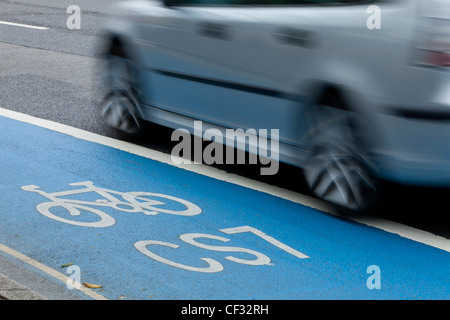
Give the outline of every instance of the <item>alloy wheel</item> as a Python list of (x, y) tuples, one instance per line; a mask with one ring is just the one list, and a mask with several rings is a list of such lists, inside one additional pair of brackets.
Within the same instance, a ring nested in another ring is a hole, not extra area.
[(136, 96), (133, 75), (133, 69), (132, 62), (124, 57), (118, 56), (111, 56), (107, 59), (106, 66), (106, 76), (105, 80), (106, 88), (106, 94), (102, 104), (102, 115), (105, 119), (108, 125), (121, 131), (131, 135), (139, 133), (142, 129), (141, 119), (142, 115), (139, 102)]
[(320, 105), (314, 112), (314, 125), (309, 134), (312, 143), (311, 154), (306, 163), (304, 172), (306, 181), (311, 190), (317, 197), (351, 210), (362, 211), (368, 208), (375, 201), (377, 194), (377, 184), (371, 173), (371, 165), (368, 157), (363, 154), (357, 134), (356, 115), (349, 111)]

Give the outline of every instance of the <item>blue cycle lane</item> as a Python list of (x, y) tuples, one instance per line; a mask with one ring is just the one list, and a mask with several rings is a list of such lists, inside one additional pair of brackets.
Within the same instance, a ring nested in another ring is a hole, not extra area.
[(66, 272), (62, 265), (72, 263), (79, 268), (81, 282), (101, 285), (97, 292), (109, 299), (201, 299), (269, 299), (450, 299), (450, 253), (379, 229), (336, 217), (298, 203), (216, 179), (144, 157), (9, 118), (0, 116), (0, 204), (0, 243), (62, 273)]

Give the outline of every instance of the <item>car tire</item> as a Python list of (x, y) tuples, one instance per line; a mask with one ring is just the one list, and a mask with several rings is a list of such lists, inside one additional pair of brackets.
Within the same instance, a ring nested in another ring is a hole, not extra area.
[(107, 124), (123, 133), (131, 136), (138, 135), (142, 130), (142, 113), (137, 96), (136, 83), (134, 67), (134, 63), (124, 52), (120, 46), (113, 46), (106, 56), (105, 63), (103, 85), (105, 91), (103, 100), (101, 104), (101, 113)]
[(308, 140), (310, 144), (310, 153), (304, 166), (304, 174), (306, 182), (312, 193), (319, 198), (336, 205), (341, 209), (359, 212), (367, 210), (374, 205), (379, 195), (378, 181), (373, 174), (373, 166), (364, 151), (362, 133), (362, 118), (355, 113), (345, 108), (340, 104), (328, 103), (328, 105), (319, 105), (312, 107), (309, 116), (310, 129), (308, 133)]

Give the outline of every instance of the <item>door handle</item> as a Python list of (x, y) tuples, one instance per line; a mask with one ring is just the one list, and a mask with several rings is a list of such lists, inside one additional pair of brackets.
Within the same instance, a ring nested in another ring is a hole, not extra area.
[(274, 35), (277, 41), (285, 44), (303, 47), (308, 48), (314, 48), (317, 43), (317, 38), (315, 33), (311, 31), (291, 28), (282, 28), (275, 32)]
[(215, 38), (223, 40), (227, 40), (229, 39), (231, 35), (230, 30), (228, 26), (223, 24), (208, 22), (201, 22), (203, 23), (199, 23), (198, 28), (197, 30), (200, 35), (207, 37)]

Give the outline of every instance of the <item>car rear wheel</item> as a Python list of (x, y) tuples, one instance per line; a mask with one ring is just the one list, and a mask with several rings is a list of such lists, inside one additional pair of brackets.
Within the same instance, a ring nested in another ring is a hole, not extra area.
[(138, 134), (142, 129), (142, 122), (141, 124), (142, 115), (139, 102), (136, 96), (136, 92), (134, 66), (132, 60), (128, 59), (121, 48), (113, 48), (106, 58), (104, 75), (105, 93), (105, 97), (102, 103), (102, 115), (108, 125), (130, 135)]
[(311, 153), (304, 167), (305, 180), (313, 194), (319, 198), (338, 205), (343, 208), (353, 211), (363, 211), (372, 206), (377, 198), (378, 190), (376, 179), (371, 175), (372, 167), (370, 162), (363, 152), (362, 140), (359, 136), (362, 121), (355, 113), (339, 107), (320, 105), (313, 108), (311, 119), (312, 124), (308, 139), (311, 143)]

